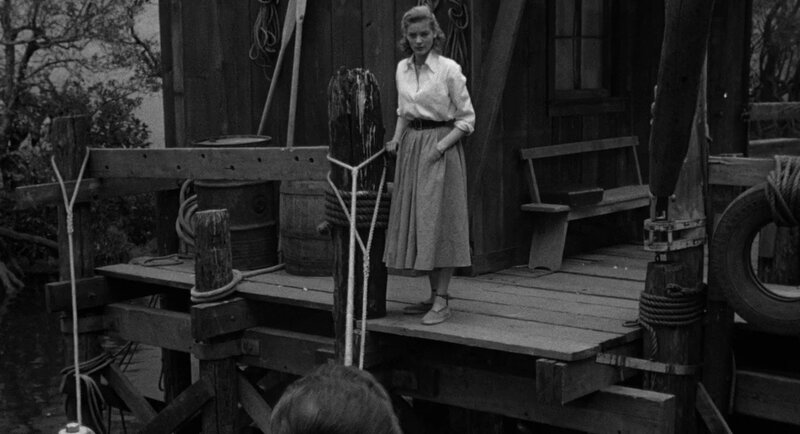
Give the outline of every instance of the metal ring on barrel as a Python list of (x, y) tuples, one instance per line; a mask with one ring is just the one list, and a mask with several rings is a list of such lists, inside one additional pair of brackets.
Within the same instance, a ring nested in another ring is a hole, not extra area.
[(712, 285), (722, 289), (728, 302), (738, 314), (748, 322), (770, 332), (786, 335), (796, 335), (800, 330), (800, 298), (786, 297), (769, 290), (757, 277), (751, 264), (751, 246), (755, 237), (763, 227), (775, 221), (765, 191), (765, 187), (762, 183), (747, 190), (730, 203), (723, 213), (714, 232), (710, 249), (709, 278)]

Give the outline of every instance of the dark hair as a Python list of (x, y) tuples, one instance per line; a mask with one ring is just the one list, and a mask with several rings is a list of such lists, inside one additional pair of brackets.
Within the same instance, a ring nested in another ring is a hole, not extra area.
[(371, 374), (353, 367), (346, 367), (335, 364), (325, 364), (289, 386), (275, 406), (271, 417), (270, 426), (273, 434), (402, 434), (388, 394)]
[(434, 38), (433, 43), (433, 49), (441, 53), (444, 50), (446, 38), (435, 16), (431, 10), (427, 5), (423, 5), (413, 7), (405, 12), (401, 20), (401, 31), (402, 37), (398, 42), (398, 46), (402, 54), (409, 57), (413, 52), (406, 38), (407, 30), (411, 24), (421, 22), (426, 20), (430, 23)]

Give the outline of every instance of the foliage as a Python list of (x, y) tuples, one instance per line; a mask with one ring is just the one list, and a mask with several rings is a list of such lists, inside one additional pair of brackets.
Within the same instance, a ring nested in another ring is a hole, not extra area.
[[(754, 0), (753, 5), (753, 26), (751, 40), (750, 85), (751, 100), (759, 102), (800, 101), (800, 37), (800, 0)], [(782, 136), (797, 137), (800, 132), (800, 126), (795, 122), (759, 122), (754, 131), (759, 136)]]
[[(0, 0), (0, 190), (9, 190), (17, 186), (55, 181), (49, 162), (52, 149), (47, 136), (50, 122), (55, 117), (73, 114), (91, 114), (92, 122), (89, 147), (143, 147), (149, 145), (149, 132), (145, 124), (133, 115), (141, 100), (140, 93), (159, 90), (160, 84), (160, 56), (155, 39), (142, 37), (137, 31), (135, 19), (147, 7), (148, 0)], [(95, 207), (95, 234), (99, 260), (115, 260), (125, 256), (121, 251), (137, 244), (143, 244), (150, 233), (142, 227), (152, 223), (154, 212), (151, 197), (113, 200)], [(31, 211), (0, 214), (0, 225), (18, 232), (56, 239), (55, 210), (42, 207)], [(54, 254), (49, 248), (0, 238), (0, 263), (10, 264), (8, 270), (40, 258), (50, 257)], [(136, 226), (134, 233), (123, 232), (131, 225)], [(1, 203), (5, 210), (9, 204)]]

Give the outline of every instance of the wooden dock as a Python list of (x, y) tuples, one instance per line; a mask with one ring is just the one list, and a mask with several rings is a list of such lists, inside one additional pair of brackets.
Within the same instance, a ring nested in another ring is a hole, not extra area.
[[(558, 272), (532, 272), (525, 267), (513, 268), (476, 277), (454, 277), (451, 307), (455, 310), (452, 319), (435, 327), (420, 325), (419, 317), (402, 315), (402, 308), (427, 297), (427, 278), (391, 275), (388, 285), (388, 317), (368, 321), (368, 330), (380, 334), (411, 337), (565, 361), (572, 361), (590, 358), (599, 352), (637, 341), (641, 335), (640, 329), (623, 324), (637, 317), (639, 295), (643, 288), (647, 262), (651, 255), (634, 244), (607, 248), (569, 258)], [(332, 281), (330, 277), (296, 276), (280, 271), (248, 278), (239, 285), (239, 294), (245, 299), (329, 311), (332, 304)], [(107, 277), (148, 283), (188, 291), (194, 284), (194, 266), (190, 260), (178, 265), (151, 267), (129, 264), (119, 264), (98, 268), (98, 274)]]
[[(595, 362), (597, 353), (610, 353), (637, 356), (641, 353), (641, 329), (624, 324), (638, 317), (638, 297), (644, 286), (646, 264), (653, 257), (636, 244), (609, 247), (567, 258), (559, 272), (531, 271), (522, 266), (476, 277), (455, 276), (451, 285), (453, 318), (436, 326), (421, 326), (420, 317), (403, 315), (402, 307), (427, 297), (427, 278), (392, 275), (388, 278), (387, 317), (368, 320), (366, 367), (376, 373), (393, 392), (419, 399), (591, 432), (672, 432), (674, 396), (621, 385), (635, 373)], [(300, 376), (332, 356), (333, 338), (331, 311), (333, 281), (331, 277), (303, 277), (280, 272), (249, 277), (238, 285), (238, 296), (228, 301), (193, 306), (191, 314), (151, 309), (124, 303), (106, 304), (103, 314), (107, 332), (123, 338), (210, 358), (196, 341), (225, 331), (240, 332), (235, 355), (239, 363)], [(190, 260), (177, 265), (150, 267), (132, 264), (120, 264), (97, 268), (98, 279), (104, 279), (109, 294), (130, 291), (188, 293), (194, 282), (194, 266)], [(128, 296), (106, 295), (111, 301)]]

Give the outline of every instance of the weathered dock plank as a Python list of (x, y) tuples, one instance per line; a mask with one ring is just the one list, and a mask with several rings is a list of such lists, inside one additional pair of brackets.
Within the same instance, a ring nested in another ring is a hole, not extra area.
[(395, 311), (383, 318), (368, 321), (368, 331), (446, 342), (507, 352), (568, 361), (587, 358), (600, 351), (602, 343), (620, 339), (619, 335), (504, 318), (461, 312), (456, 310), (450, 320), (435, 327), (422, 325), (416, 318), (410, 318)]

